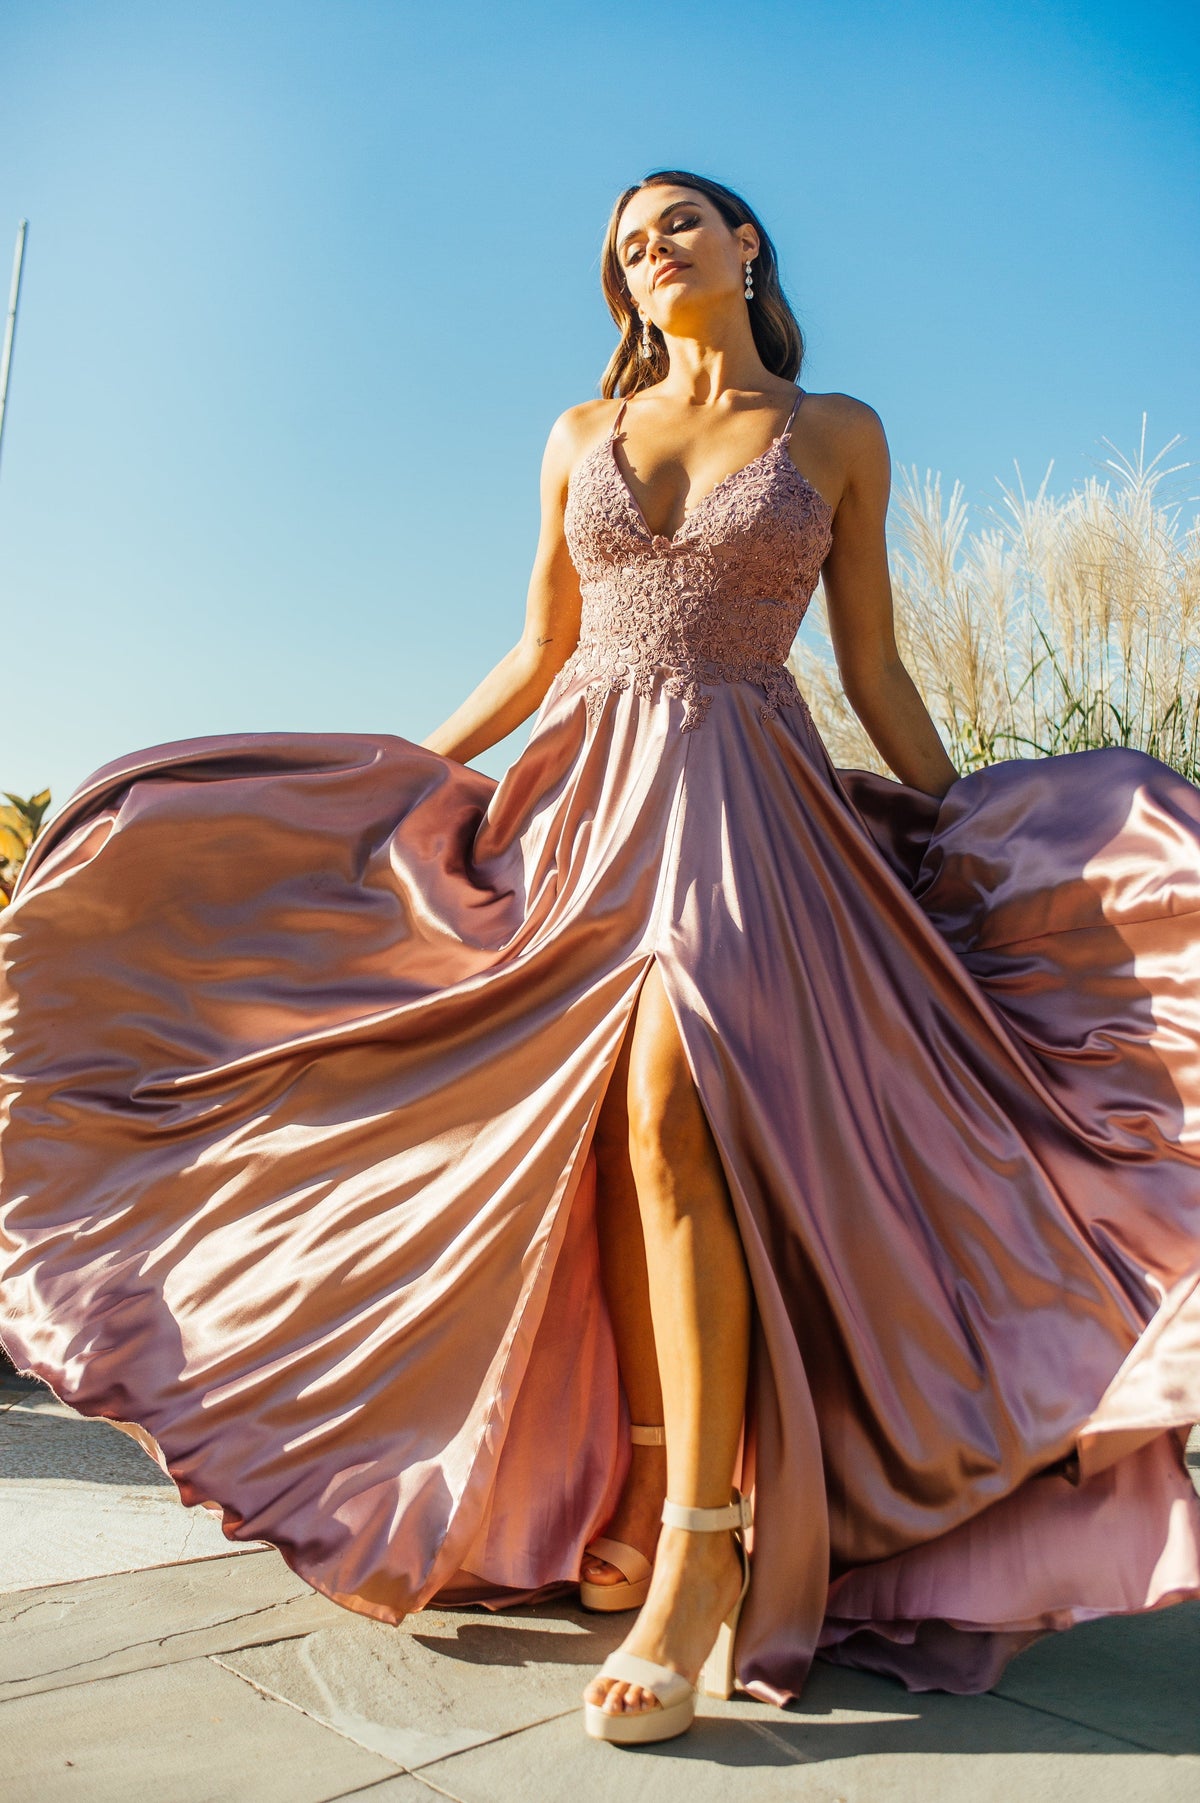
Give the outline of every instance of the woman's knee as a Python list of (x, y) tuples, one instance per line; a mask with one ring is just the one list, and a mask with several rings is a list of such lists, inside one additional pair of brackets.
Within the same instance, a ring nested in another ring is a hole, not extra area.
[(686, 1058), (675, 1020), (655, 965), (649, 975), (640, 998), (631, 1046), (626, 1096), (629, 1156), (641, 1186), (668, 1199), (678, 1190), (681, 1202), (705, 1174), (720, 1173), (714, 1143)]

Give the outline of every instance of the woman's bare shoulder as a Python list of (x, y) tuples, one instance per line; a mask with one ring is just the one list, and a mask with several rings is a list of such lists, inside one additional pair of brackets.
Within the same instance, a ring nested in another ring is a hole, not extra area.
[(882, 434), (883, 428), (879, 414), (870, 404), (856, 397), (840, 392), (816, 393), (807, 391), (801, 412), (807, 415), (809, 425), (820, 426), (841, 440), (865, 443)]
[(883, 424), (878, 412), (862, 399), (840, 392), (806, 394), (796, 425), (804, 427), (793, 435), (793, 444), (819, 469), (829, 485), (825, 492), (843, 494), (850, 482), (887, 487), (890, 483), (890, 453)]
[(599, 443), (604, 433), (612, 424), (620, 405), (620, 400), (600, 398), (578, 403), (564, 410), (553, 422), (546, 444), (545, 461), (547, 469), (554, 471), (564, 482), (578, 461)]
[(555, 420), (551, 430), (551, 436), (559, 438), (563, 444), (580, 449), (595, 441), (602, 431), (611, 425), (621, 404), (619, 399), (597, 398), (583, 401), (565, 409)]
[(851, 491), (887, 496), (890, 486), (890, 455), (881, 419), (873, 407), (856, 397), (841, 392), (807, 393), (798, 414), (791, 444), (794, 462), (812, 480), (837, 511)]

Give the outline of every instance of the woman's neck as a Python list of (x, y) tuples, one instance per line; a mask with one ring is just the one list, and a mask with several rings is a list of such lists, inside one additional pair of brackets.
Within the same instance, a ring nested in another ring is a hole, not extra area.
[(740, 333), (733, 343), (704, 342), (695, 338), (678, 338), (664, 334), (669, 360), (668, 373), (656, 387), (664, 398), (671, 398), (683, 405), (701, 406), (718, 404), (725, 394), (768, 391), (776, 380), (761, 361), (746, 324), (743, 338)]

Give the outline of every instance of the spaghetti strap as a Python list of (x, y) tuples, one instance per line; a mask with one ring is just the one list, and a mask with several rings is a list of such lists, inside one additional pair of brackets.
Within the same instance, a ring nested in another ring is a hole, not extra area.
[(789, 442), (795, 418), (800, 405), (806, 391), (798, 387), (798, 392), (785, 428), (779, 439), (780, 444), (785, 445)]
[(628, 397), (624, 397), (622, 401), (621, 405), (610, 429), (609, 437), (614, 438), (619, 427), (628, 403)]

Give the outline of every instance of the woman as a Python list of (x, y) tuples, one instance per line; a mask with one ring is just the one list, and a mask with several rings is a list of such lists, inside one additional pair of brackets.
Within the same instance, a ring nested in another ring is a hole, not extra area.
[[(522, 640), (430, 741), (279, 734), (198, 740), (123, 759), (90, 778), (35, 848), (7, 917), (3, 1335), (16, 1358), (79, 1408), (130, 1424), (193, 1501), (219, 1505), (230, 1537), (270, 1539), (306, 1580), (347, 1606), (392, 1622), (431, 1600), (509, 1602), (579, 1581), (589, 1607), (641, 1607), (623, 1646), (586, 1691), (587, 1731), (611, 1740), (662, 1739), (688, 1727), (705, 1658), (707, 1689), (741, 1682), (780, 1703), (799, 1690), (815, 1650), (928, 1687), (983, 1690), (1020, 1645), (1083, 1616), (1200, 1595), (1200, 1512), (1182, 1460), (1183, 1433), (1200, 1412), (1200, 1032), (1191, 998), (1200, 946), (1200, 793), (1156, 759), (1117, 748), (957, 775), (894, 646), (884, 540), (888, 450), (870, 407), (795, 387), (802, 349), (765, 230), (736, 194), (690, 172), (658, 171), (619, 196), (604, 252), (604, 290), (622, 335), (598, 400), (567, 410), (551, 432), (543, 468), (543, 523)], [(834, 769), (784, 661), (820, 573), (846, 693), (899, 780)], [(537, 708), (529, 744), (498, 785), (466, 766)], [(746, 1586), (751, 1491), (755, 1585)]]

